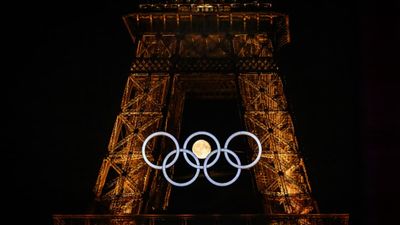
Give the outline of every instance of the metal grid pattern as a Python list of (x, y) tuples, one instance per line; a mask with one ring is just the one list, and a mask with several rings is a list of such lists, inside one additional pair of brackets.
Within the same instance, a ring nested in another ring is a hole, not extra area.
[[(264, 150), (260, 162), (255, 166), (254, 171), (259, 192), (263, 195), (264, 199), (265, 211), (269, 213), (284, 213), (303, 214), (315, 212), (315, 208), (314, 203), (311, 197), (311, 189), (307, 177), (303, 161), (298, 151), (298, 146), (291, 117), (287, 110), (287, 105), (283, 90), (281, 79), (276, 73), (269, 73), (267, 74), (241, 74), (239, 77), (239, 82), (244, 108), (244, 114), (247, 130), (257, 135), (262, 143)], [(256, 145), (251, 147), (256, 150)]]
[[(159, 130), (163, 117), (162, 109), (164, 108), (169, 80), (169, 75), (140, 75), (136, 74), (129, 77), (126, 86), (122, 100), (121, 108), (121, 112), (117, 117), (109, 143), (108, 150), (108, 154), (103, 161), (94, 190), (98, 200), (108, 203), (111, 211), (116, 214), (135, 214), (140, 212), (143, 202), (143, 195), (149, 187), (149, 182), (150, 170), (143, 160), (141, 154), (141, 146), (145, 138), (153, 132)], [(150, 143), (148, 152), (152, 152), (155, 143)], [(154, 158), (150, 154), (148, 158)]]

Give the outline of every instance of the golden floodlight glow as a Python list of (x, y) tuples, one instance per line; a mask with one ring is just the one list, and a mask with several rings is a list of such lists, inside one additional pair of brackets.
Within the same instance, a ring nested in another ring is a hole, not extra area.
[(211, 148), (210, 144), (206, 141), (202, 139), (199, 139), (193, 144), (192, 149), (193, 153), (200, 159), (205, 159), (210, 152), (211, 152)]

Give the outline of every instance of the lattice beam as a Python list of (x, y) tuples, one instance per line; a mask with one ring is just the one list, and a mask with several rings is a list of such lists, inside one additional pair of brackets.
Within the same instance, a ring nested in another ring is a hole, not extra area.
[[(260, 192), (264, 197), (264, 205), (268, 213), (283, 213), (300, 214), (309, 213), (316, 210), (311, 196), (311, 192), (303, 161), (298, 151), (298, 146), (291, 117), (287, 110), (287, 106), (280, 77), (275, 73), (269, 73), (267, 74), (241, 74), (239, 77), (239, 83), (244, 109), (244, 114), (247, 130), (255, 134), (259, 137), (264, 149), (260, 162), (255, 166), (254, 170), (257, 186)], [(255, 150), (255, 145), (251, 147)]]
[[(164, 117), (162, 110), (164, 109), (168, 89), (169, 75), (144, 75), (134, 74), (128, 78), (121, 105), (121, 112), (117, 117), (108, 147), (108, 155), (104, 160), (99, 173), (95, 188), (95, 193), (98, 200), (107, 202), (110, 207), (111, 212), (115, 214), (135, 214), (141, 212), (143, 203), (144, 193), (148, 188), (150, 176), (150, 170), (141, 157), (141, 147), (144, 140), (150, 134), (159, 129)], [(150, 159), (154, 159), (152, 153), (155, 143), (151, 142), (147, 150)]]
[(137, 48), (136, 55), (132, 63), (131, 70), (133, 73), (150, 72), (167, 72), (184, 73), (215, 72), (226, 73), (256, 71), (262, 71), (267, 72), (276, 71), (277, 67), (273, 59), (273, 55), (274, 49), (271, 37), (266, 34), (260, 34), (250, 35), (245, 33), (230, 35), (222, 33), (216, 34), (161, 34), (145, 34), (141, 36), (137, 44)]

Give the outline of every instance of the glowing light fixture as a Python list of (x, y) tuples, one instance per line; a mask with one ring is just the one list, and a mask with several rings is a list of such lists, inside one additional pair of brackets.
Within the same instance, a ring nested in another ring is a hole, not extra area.
[(193, 144), (192, 149), (193, 153), (195, 154), (197, 158), (201, 159), (205, 159), (211, 151), (211, 147), (209, 143), (206, 141), (202, 139), (199, 139)]

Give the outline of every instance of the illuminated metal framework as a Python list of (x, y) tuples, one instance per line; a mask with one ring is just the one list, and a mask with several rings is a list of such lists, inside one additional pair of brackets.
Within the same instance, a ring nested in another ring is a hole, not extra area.
[(303, 224), (312, 225), (333, 225), (348, 224), (348, 214), (303, 214), (299, 215), (293, 214), (278, 214), (270, 215), (262, 214), (220, 215), (216, 214), (204, 215), (192, 215), (188, 214), (182, 215), (175, 215), (171, 214), (167, 215), (151, 214), (139, 215), (120, 216), (110, 215), (54, 215), (54, 220), (56, 225), (108, 225), (112, 224), (121, 225), (129, 224), (152, 225), (197, 225), (201, 224), (216, 225), (268, 225), (266, 224), (293, 225)]
[[(264, 199), (264, 212), (269, 215), (294, 215), (318, 213), (317, 207), (311, 196), (311, 191), (304, 163), (299, 153), (292, 120), (288, 110), (279, 71), (274, 61), (274, 55), (280, 47), (290, 42), (289, 36), (288, 19), (286, 15), (270, 11), (270, 3), (256, 3), (247, 8), (239, 4), (165, 4), (141, 5), (141, 12), (124, 16), (124, 21), (135, 44), (135, 54), (121, 104), (121, 112), (117, 117), (108, 148), (108, 154), (103, 161), (95, 187), (95, 193), (98, 200), (108, 206), (112, 215), (132, 215), (167, 210), (172, 187), (166, 183), (159, 171), (152, 170), (141, 158), (141, 147), (145, 138), (153, 132), (165, 130), (179, 137), (182, 113), (185, 99), (190, 98), (216, 99), (239, 98), (243, 106), (243, 116), (247, 130), (260, 138), (264, 150), (260, 162), (253, 168), (258, 190)], [(148, 144), (149, 159), (160, 162), (162, 153), (155, 149), (164, 149), (165, 143), (153, 141)], [(343, 216), (334, 224), (346, 224), (347, 216)], [(304, 217), (286, 217), (299, 221)], [(256, 147), (249, 142), (251, 149), (256, 151)]]

